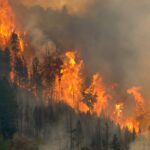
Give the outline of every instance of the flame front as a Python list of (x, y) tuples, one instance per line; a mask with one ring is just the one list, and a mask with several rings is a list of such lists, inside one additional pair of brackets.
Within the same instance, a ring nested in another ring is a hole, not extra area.
[(144, 99), (141, 93), (139, 92), (140, 88), (141, 87), (134, 87), (132, 88), (127, 90), (128, 94), (134, 95), (133, 96), (136, 103), (136, 109), (137, 107), (136, 112), (139, 116), (140, 115), (145, 113), (145, 105), (144, 107), (145, 103), (144, 105)]
[(18, 63), (16, 61), (17, 57), (18, 59), (22, 59), (22, 63), (24, 60), (23, 61), (24, 44), (24, 40), (22, 38), (22, 33), (16, 29), (17, 25), (16, 24), (16, 20), (15, 15), (8, 1), (9, 0), (0, 0), (0, 48), (1, 50), (5, 48), (6, 47), (11, 47), (10, 54), (10, 67), (11, 65), (10, 77), (11, 81), (13, 81), (14, 82), (17, 75), (15, 70), (16, 64), (14, 63)]
[(13, 12), (7, 0), (0, 0), (0, 42), (1, 40), (0, 44), (0, 48), (1, 46), (2, 48), (6, 46), (10, 41), (10, 39), (11, 35), (15, 28), (15, 15), (14, 17)]
[(82, 90), (83, 80), (81, 70), (83, 65), (83, 61), (82, 60), (77, 63), (76, 60), (76, 56), (74, 52), (71, 52), (69, 51), (65, 53), (64, 63), (61, 70), (62, 76), (60, 82), (58, 77), (56, 80), (56, 84), (55, 86), (57, 87), (56, 92), (58, 96), (59, 100), (59, 101), (63, 101), (70, 106), (76, 110), (78, 110), (82, 107), (80, 101), (82, 98), (81, 92)]
[[(86, 77), (83, 73), (84, 61), (79, 59), (77, 56), (77, 52), (71, 51), (67, 51), (57, 56), (46, 56), (44, 61), (40, 62), (36, 58), (34, 63), (33, 68), (27, 64), (29, 59), (25, 57), (25, 51), (29, 49), (25, 44), (24, 37), (23, 39), (24, 33), (17, 31), (14, 34), (14, 30), (16, 26), (15, 20), (15, 16), (7, 0), (0, 0), (0, 47), (2, 48), (9, 47), (10, 57), (10, 78), (11, 82), (17, 85), (22, 88), (32, 91), (34, 95), (43, 94), (43, 99), (52, 100), (65, 103), (77, 112), (93, 114), (99, 117), (102, 113), (113, 121), (117, 124), (119, 124), (121, 128), (128, 128), (132, 132), (135, 130), (137, 134), (141, 128), (147, 129), (150, 124), (148, 111), (145, 105), (145, 100), (141, 93), (139, 87), (134, 87), (127, 90), (127, 94), (131, 96), (136, 106), (131, 110), (129, 114), (126, 114), (128, 107), (124, 100), (117, 102), (115, 98), (109, 92), (108, 94), (109, 89), (104, 84), (102, 76), (98, 73), (94, 74), (91, 78), (91, 83), (86, 84)], [(34, 61), (34, 56), (32, 56), (32, 57)], [(113, 89), (115, 89), (115, 85)]]

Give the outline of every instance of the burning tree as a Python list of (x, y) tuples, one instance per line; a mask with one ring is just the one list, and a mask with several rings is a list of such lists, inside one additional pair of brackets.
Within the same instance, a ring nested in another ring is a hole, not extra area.
[(94, 104), (97, 102), (97, 98), (96, 94), (93, 95), (92, 91), (89, 90), (89, 91), (86, 90), (83, 94), (84, 100), (83, 98), (83, 102), (89, 107), (89, 112), (92, 114), (94, 108)]
[(113, 138), (112, 145), (113, 150), (121, 150), (120, 145), (120, 143), (118, 138), (116, 134), (115, 134)]
[(4, 0), (0, 0), (0, 9), (1, 7), (0, 12), (0, 46), (1, 48), (5, 48), (7, 45), (8, 47), (8, 45), (10, 41), (11, 35), (15, 28), (15, 17), (13, 13), (12, 9), (7, 0), (3, 1)]
[(18, 114), (17, 104), (15, 98), (14, 90), (13, 89), (10, 85), (7, 79), (5, 78), (1, 80), (0, 81), (0, 92), (1, 90), (0, 95), (0, 134), (1, 132), (3, 136), (9, 138), (7, 137), (12, 137), (13, 135), (17, 130), (17, 112)]
[(27, 67), (26, 64), (23, 54), (21, 50), (20, 42), (17, 34), (15, 33), (12, 34), (11, 43), (10, 58), (11, 71), (10, 76), (13, 81), (18, 82), (18, 85), (21, 85), (21, 82), (26, 80), (28, 75)]

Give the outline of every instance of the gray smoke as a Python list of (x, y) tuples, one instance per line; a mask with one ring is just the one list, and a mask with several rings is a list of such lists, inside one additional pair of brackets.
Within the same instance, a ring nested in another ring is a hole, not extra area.
[[(149, 50), (150, 44), (149, 40), (150, 36), (149, 27), (150, 23), (149, 19), (150, 15), (150, 2), (147, 0), (133, 0), (132, 2), (129, 0), (126, 1), (122, 0), (98, 0), (90, 2), (86, 0), (82, 2), (73, 0), (69, 1), (65, 0), (62, 6), (60, 2), (61, 8), (54, 9), (53, 1), (37, 1), (31, 2), (29, 6), (29, 0), (21, 3), (21, 0), (10, 0), (13, 7), (16, 13), (18, 21), (24, 29), (26, 29), (31, 37), (31, 42), (36, 47), (43, 47), (43, 41), (50, 41), (51, 49), (64, 50), (73, 49), (77, 49), (80, 51), (81, 55), (85, 61), (85, 65), (88, 75), (96, 71), (101, 73), (108, 84), (116, 82), (122, 87), (117, 89), (120, 93), (126, 88), (138, 85), (142, 87), (145, 96), (149, 98), (149, 88), (150, 82), (149, 78), (150, 72), (150, 65), (149, 61), (150, 54)], [(78, 10), (79, 13), (70, 12), (75, 10)]]
[(62, 120), (58, 123), (54, 125), (56, 126), (51, 127), (53, 128), (49, 130), (51, 131), (48, 137), (45, 141), (45, 143), (40, 145), (39, 148), (39, 150), (48, 150), (53, 149), (51, 150), (65, 149), (63, 150), (68, 149), (69, 145), (69, 139), (68, 137), (69, 133), (67, 133), (67, 128), (64, 126), (65, 124), (64, 120)]
[(146, 133), (138, 137), (135, 141), (135, 142), (130, 145), (130, 150), (149, 150), (150, 146), (150, 134), (148, 133)]
[(27, 1), (22, 0), (18, 0), (19, 2), (28, 7), (39, 6), (43, 8), (44, 9), (51, 9), (55, 11), (63, 11), (65, 9), (69, 14), (74, 15), (78, 15), (86, 13), (89, 8), (94, 4), (95, 0), (81, 0), (83, 1), (77, 0), (36, 0), (38, 1), (32, 0), (25, 0)]
[[(33, 0), (10, 0), (17, 17), (17, 22), (28, 34), (30, 43), (33, 48), (28, 51), (33, 50), (34, 55), (40, 57), (44, 49), (49, 48), (50, 52), (77, 49), (85, 61), (86, 72), (87, 76), (93, 74), (93, 72), (100, 72), (107, 84), (117, 82), (119, 86), (117, 89), (117, 100), (123, 100), (128, 98), (125, 95), (123, 98), (122, 94), (126, 94), (126, 89), (136, 85), (142, 87), (142, 92), (148, 100), (150, 97), (149, 93), (150, 83), (149, 77), (150, 75), (150, 61), (149, 63), (150, 53), (149, 49), (150, 45), (150, 32), (149, 28), (150, 24), (150, 1), (148, 0), (98, 0), (63, 0), (61, 4), (59, 0)], [(59, 146), (65, 148), (68, 141), (66, 133), (61, 124), (59, 124), (52, 130), (56, 133), (52, 133), (47, 142), (44, 146), (40, 145), (40, 150), (59, 149)], [(131, 146), (131, 150), (148, 150), (150, 146), (149, 140), (149, 136), (141, 136)], [(150, 103), (147, 99), (146, 104)], [(55, 139), (55, 134), (57, 135)], [(62, 144), (58, 145), (58, 143)]]

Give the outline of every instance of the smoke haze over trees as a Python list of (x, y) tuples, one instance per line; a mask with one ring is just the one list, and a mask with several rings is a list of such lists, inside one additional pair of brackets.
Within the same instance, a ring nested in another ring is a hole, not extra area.
[[(149, 82), (150, 67), (149, 58), (150, 54), (149, 49), (149, 24), (150, 2), (137, 0), (130, 1), (116, 0), (33, 0), (9, 0), (10, 5), (14, 13), (10, 15), (6, 14), (12, 10), (8, 7), (2, 11), (0, 9), (0, 150), (104, 150), (149, 150), (149, 133), (143, 133), (145, 130), (149, 132), (150, 123), (149, 120), (150, 114), (149, 103)], [(6, 26), (8, 20), (8, 29), (11, 28), (10, 33), (3, 33), (3, 30)], [(7, 1), (0, 0), (0, 7), (7, 6)], [(9, 38), (8, 42), (6, 39), (7, 35)]]

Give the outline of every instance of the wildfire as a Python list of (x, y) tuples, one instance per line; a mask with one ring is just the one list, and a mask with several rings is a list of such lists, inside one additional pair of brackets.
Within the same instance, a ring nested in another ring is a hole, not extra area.
[(119, 123), (119, 122), (123, 115), (124, 105), (124, 103), (123, 102), (119, 102), (121, 103), (117, 103), (115, 106), (115, 109), (113, 113), (114, 116), (116, 116), (116, 119), (118, 123)]
[(127, 94), (130, 94), (134, 96), (134, 99), (136, 103), (137, 108), (136, 109), (138, 110), (136, 110), (138, 114), (141, 113), (139, 114), (144, 113), (145, 113), (145, 108), (144, 99), (141, 93), (139, 92), (140, 88), (141, 87), (134, 87), (130, 89), (129, 88), (127, 92), (129, 93)]
[(25, 49), (24, 39), (23, 41), (22, 36), (20, 32), (18, 34), (18, 38), (19, 42), (20, 52), (23, 53)]
[[(61, 61), (57, 59), (53, 59), (52, 56), (45, 57), (46, 59), (42, 65), (37, 59), (34, 68), (35, 69), (27, 67), (24, 54), (26, 48), (25, 43), (22, 32), (14, 31), (16, 24), (15, 17), (9, 4), (7, 0), (0, 0), (0, 47), (4, 48), (9, 45), (10, 49), (10, 80), (15, 84), (23, 88), (32, 89), (31, 91), (36, 95), (38, 95), (38, 86), (39, 82), (42, 87), (43, 97), (46, 99), (52, 99), (58, 102), (63, 102), (69, 106), (77, 112), (95, 114), (99, 116), (103, 113), (112, 120), (122, 128), (128, 128), (132, 132), (135, 130), (136, 133), (138, 133), (142, 124), (149, 124), (149, 115), (146, 114), (147, 112), (145, 105), (145, 101), (140, 91), (140, 87), (134, 87), (128, 90), (127, 89), (127, 93), (133, 96), (136, 106), (128, 116), (124, 115), (128, 108), (123, 101), (116, 103), (112, 106), (113, 103), (110, 102), (113, 101), (112, 95), (107, 92), (107, 89), (104, 84), (102, 76), (98, 73), (94, 74), (92, 77), (90, 85), (86, 86), (85, 82), (86, 78), (83, 74), (83, 70), (84, 64), (83, 60), (77, 59), (77, 53), (73, 51), (68, 51), (61, 55)], [(114, 90), (118, 84), (113, 84), (112, 89)], [(31, 80), (36, 80), (33, 84)], [(34, 76), (37, 79), (33, 79)], [(27, 84), (27, 79), (29, 80)]]
[(138, 87), (134, 87), (132, 88), (127, 91), (128, 93), (129, 94), (133, 96), (136, 106), (133, 113), (134, 113), (134, 117), (136, 122), (138, 122), (135, 124), (139, 125), (139, 128), (142, 128), (143, 132), (144, 131), (148, 130), (150, 124), (149, 115), (150, 114), (145, 104), (145, 100), (143, 96), (140, 92), (140, 89), (142, 88)]
[(127, 118), (127, 120), (125, 121), (125, 125), (129, 130), (131, 132), (136, 131), (134, 132), (139, 133), (140, 127), (140, 123), (135, 119), (131, 117)]
[[(89, 88), (87, 88), (84, 92), (83, 88), (84, 82), (84, 78), (82, 74), (83, 62), (83, 60), (81, 60), (77, 62), (75, 52), (74, 52), (69, 51), (65, 53), (64, 64), (61, 71), (62, 74), (60, 82), (58, 78), (57, 78), (55, 83), (56, 91), (57, 95), (59, 95), (59, 101), (63, 101), (67, 104), (73, 108), (77, 111), (84, 112), (90, 112), (91, 114), (95, 113), (99, 116), (101, 114), (102, 110), (106, 110), (108, 98), (108, 96), (105, 90), (105, 88), (102, 82), (102, 77), (98, 74), (93, 75), (92, 83), (91, 84)], [(82, 94), (83, 92), (84, 94), (84, 95)]]
[(132, 110), (130, 115), (125, 117), (123, 114), (126, 108), (125, 108), (123, 103), (116, 104), (115, 106), (115, 110), (113, 114), (112, 120), (113, 120), (119, 124), (121, 128), (126, 128), (126, 126), (129, 130), (131, 132), (135, 131), (137, 134), (142, 129), (144, 131), (148, 129), (149, 127), (149, 114), (145, 106), (145, 100), (140, 92), (140, 87), (133, 87), (129, 89), (128, 88), (127, 93), (133, 96), (134, 100), (136, 105), (135, 106)]
[(116, 112), (115, 112), (117, 116), (117, 117), (121, 117), (123, 109), (123, 103), (119, 103), (121, 104), (116, 104), (115, 107)]
[(140, 128), (140, 123), (137, 119), (136, 121), (136, 117), (135, 117), (131, 114), (130, 116), (126, 116), (125, 118), (124, 111), (125, 107), (124, 109), (124, 103), (120, 102), (122, 103), (118, 103), (115, 105), (115, 109), (111, 117), (112, 120), (121, 127), (121, 129), (127, 128), (130, 132), (134, 132), (135, 131), (138, 135)]
[(23, 57), (24, 47), (24, 41), (22, 38), (22, 33), (18, 31), (17, 30), (15, 34), (16, 23), (16, 19), (12, 9), (8, 1), (9, 0), (0, 0), (0, 46), (1, 50), (4, 49), (7, 45), (7, 47), (11, 47), (9, 52), (10, 58), (10, 62), (11, 70), (9, 75), (12, 82), (15, 82), (15, 79), (18, 84), (18, 80), (16, 80), (17, 76), (16, 69), (20, 64), (16, 64), (19, 63), (24, 63)]
[[(94, 105), (94, 112), (96, 112), (99, 116), (100, 114), (102, 111), (102, 110), (107, 110), (106, 107), (107, 109), (108, 101), (108, 97), (110, 96), (108, 96), (105, 88), (102, 82), (102, 78), (99, 74), (95, 74), (93, 77), (93, 80), (92, 85), (91, 85), (93, 89), (93, 93), (96, 94), (97, 98), (97, 100), (95, 104)], [(104, 112), (108, 113), (106, 111)]]
[[(56, 87), (57, 87), (56, 91), (57, 95), (59, 95), (59, 100), (62, 100), (70, 106), (76, 110), (79, 110), (79, 106), (84, 109), (86, 107), (81, 104), (83, 106), (80, 106), (80, 101), (82, 98), (81, 92), (82, 90), (83, 80), (81, 70), (83, 65), (83, 61), (82, 60), (77, 63), (75, 54), (76, 53), (68, 51), (70, 52), (66, 52), (64, 60), (64, 64), (63, 64), (61, 72), (62, 74), (60, 82), (58, 78), (56, 80)], [(62, 94), (59, 94), (60, 92)]]
[(10, 40), (11, 35), (15, 28), (15, 15), (14, 17), (13, 12), (7, 0), (0, 0), (0, 42), (1, 40), (0, 45), (0, 47), (4, 48), (9, 42)]
[[(105, 114), (107, 114), (106, 109), (107, 111), (106, 107), (107, 109), (109, 95), (107, 93), (102, 81), (102, 77), (98, 74), (94, 74), (92, 78), (92, 82), (89, 88), (86, 89), (84, 93), (86, 99), (85, 102), (86, 104), (87, 102), (89, 107), (90, 107), (91, 113), (96, 113), (99, 117), (101, 113), (104, 109)], [(88, 102), (87, 101), (88, 98)]]

